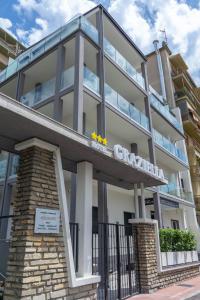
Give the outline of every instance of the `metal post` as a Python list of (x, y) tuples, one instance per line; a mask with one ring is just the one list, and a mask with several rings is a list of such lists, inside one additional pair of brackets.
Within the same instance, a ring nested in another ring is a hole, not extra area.
[(137, 184), (134, 184), (134, 201), (135, 213), (135, 217), (136, 219), (139, 218), (139, 211), (138, 196), (138, 189)]
[(141, 197), (142, 211), (142, 218), (144, 218), (145, 220), (146, 216), (146, 210), (145, 203), (144, 188), (144, 184), (142, 183), (140, 184), (141, 192)]
[(20, 101), (21, 95), (22, 97), (24, 87), (25, 77), (24, 72), (23, 74), (20, 70), (20, 72), (18, 72), (17, 82), (16, 95), (16, 100), (19, 101)]
[(78, 132), (82, 134), (83, 130), (83, 83), (84, 53), (84, 40), (82, 35), (81, 32), (77, 32), (75, 39), (75, 71), (74, 92), (74, 98), (73, 119), (73, 129), (78, 131)]
[(158, 224), (159, 228), (162, 228), (163, 223), (162, 219), (161, 206), (160, 201), (160, 197), (158, 192), (157, 192), (153, 194), (154, 205), (155, 211), (155, 219), (158, 220)]
[(118, 299), (121, 299), (121, 276), (120, 259), (120, 248), (119, 231), (119, 225), (117, 222), (116, 227), (116, 246), (117, 262), (117, 283), (118, 295)]

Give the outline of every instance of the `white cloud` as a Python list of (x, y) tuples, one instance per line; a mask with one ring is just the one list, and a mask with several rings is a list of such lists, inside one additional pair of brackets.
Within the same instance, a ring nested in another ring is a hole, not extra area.
[(5, 18), (0, 18), (0, 27), (4, 29), (5, 30), (7, 30), (11, 28), (12, 27), (12, 23), (9, 19)]
[[(161, 29), (165, 29), (168, 37), (169, 46), (174, 53), (181, 52), (190, 67), (190, 71), (194, 74), (196, 79), (200, 81), (197, 77), (200, 67), (197, 62), (199, 61), (200, 31), (200, 8), (193, 8), (186, 3), (186, 1), (172, 0), (165, 1), (159, 0), (111, 0), (109, 11), (117, 21), (133, 39), (134, 41), (145, 54), (153, 49), (152, 43), (154, 39), (158, 38), (163, 39), (160, 32)], [(30, 45), (34, 43), (55, 30), (62, 25), (73, 16), (79, 13), (83, 13), (95, 6), (94, 2), (90, 0), (18, 0), (14, 6), (18, 13), (27, 18), (27, 23), (31, 16), (36, 15), (34, 26), (27, 31), (22, 27), (17, 29), (17, 33), (20, 39)], [(7, 20), (7, 26), (9, 26), (9, 20)]]

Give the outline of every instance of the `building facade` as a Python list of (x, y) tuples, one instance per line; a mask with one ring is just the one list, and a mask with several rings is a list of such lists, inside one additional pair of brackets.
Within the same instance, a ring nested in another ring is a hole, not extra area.
[[(6, 255), (8, 255), (10, 232), (18, 242), (15, 246), (15, 252), (19, 244), (19, 235), (25, 236), (25, 242), (36, 241), (32, 246), (37, 248), (37, 240), (38, 236), (34, 237), (33, 223), (36, 208), (56, 209), (60, 203), (65, 246), (69, 251), (65, 253), (69, 262), (68, 271), (71, 275), (69, 281), (72, 287), (96, 284), (99, 280), (99, 272), (95, 275), (92, 249), (93, 237), (97, 233), (95, 243), (104, 243), (104, 238), (100, 234), (99, 224), (119, 224), (128, 226), (129, 219), (157, 219), (160, 227), (189, 229), (196, 233), (198, 231), (181, 117), (179, 110), (174, 104), (173, 113), (166, 104), (167, 100), (151, 81), (152, 75), (147, 76), (147, 63), (144, 55), (101, 5), (89, 12), (73, 19), (64, 26), (26, 50), (0, 74), (1, 109), (0, 114), (0, 133), (1, 161), (0, 166), (1, 216), (13, 215), (14, 223), (11, 230), (12, 219), (8, 218), (1, 222), (1, 235), (5, 242), (1, 248), (3, 261), (1, 274), (6, 277)], [(71, 262), (70, 226), (78, 225), (79, 229), (77, 258), (78, 262), (78, 272)], [(9, 297), (13, 283), (8, 274), (7, 299), (15, 299)], [(58, 264), (62, 264), (57, 249), (54, 254)], [(44, 253), (34, 256), (40, 258), (49, 257), (43, 248)], [(9, 267), (18, 258), (14, 255), (9, 263)], [(52, 173), (52, 160), (55, 160), (55, 174)], [(16, 290), (22, 289), (22, 285), (28, 283), (26, 278)], [(44, 239), (38, 241), (39, 245), (43, 242), (52, 242)], [(23, 223), (27, 225), (27, 230), (23, 230)], [(40, 269), (38, 260), (34, 265)], [(58, 196), (55, 188), (57, 180)], [(125, 236), (130, 236), (125, 229)], [(35, 292), (31, 290), (32, 299)], [(130, 279), (131, 271), (127, 270)], [(56, 266), (54, 272), (59, 272)], [(88, 290), (78, 290), (83, 293)], [(54, 291), (47, 291), (53, 295)], [(106, 272), (110, 271), (109, 265)]]
[(11, 35), (6, 31), (2, 28), (0, 28), (0, 70), (2, 70), (13, 60), (24, 50), (25, 50), (25, 47)]
[[(166, 44), (164, 44), (159, 50), (160, 61), (163, 74), (163, 82), (165, 87), (166, 103), (172, 110), (177, 106), (180, 108), (184, 131), (188, 156), (193, 193), (197, 212), (197, 219), (199, 223), (199, 175), (198, 171), (199, 161), (199, 135), (198, 131), (199, 121), (199, 90), (195, 83), (188, 72), (188, 67), (180, 54), (172, 54)], [(160, 82), (160, 77), (157, 66), (155, 63), (157, 59), (155, 51), (148, 56), (148, 66), (149, 73), (152, 83), (156, 90), (162, 93), (162, 90)], [(181, 182), (181, 186), (182, 190), (186, 189), (184, 182)]]

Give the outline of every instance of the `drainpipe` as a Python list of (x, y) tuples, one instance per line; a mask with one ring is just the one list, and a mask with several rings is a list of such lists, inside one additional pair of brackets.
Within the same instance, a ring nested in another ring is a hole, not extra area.
[(158, 40), (154, 40), (153, 42), (155, 50), (157, 60), (159, 75), (161, 90), (162, 96), (165, 104), (166, 103), (167, 103), (166, 91), (165, 86), (164, 76), (162, 64), (161, 58), (158, 46), (159, 41)]

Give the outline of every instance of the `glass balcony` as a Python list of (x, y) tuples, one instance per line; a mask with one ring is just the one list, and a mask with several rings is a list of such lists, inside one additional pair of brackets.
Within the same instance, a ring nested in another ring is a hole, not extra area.
[(86, 18), (82, 17), (81, 17), (80, 21), (81, 25), (81, 29), (93, 40), (98, 44), (99, 40), (99, 36), (98, 31)]
[(0, 83), (2, 82), (27, 65), (46, 52), (46, 51), (54, 46), (61, 41), (69, 36), (74, 32), (81, 28), (81, 29), (97, 43), (98, 43), (98, 31), (85, 17), (81, 16), (71, 20), (66, 24), (36, 44), (25, 51), (25, 52), (18, 56), (18, 58), (8, 65), (8, 67), (0, 73)]
[(138, 73), (134, 67), (118, 52), (106, 38), (104, 38), (104, 50), (107, 55), (117, 64), (135, 81), (144, 89), (145, 89), (145, 86), (144, 79), (140, 73)]
[(188, 164), (187, 158), (181, 149), (177, 148), (172, 142), (165, 137), (160, 134), (157, 130), (153, 129), (153, 133), (154, 141), (159, 145), (166, 150), (171, 154), (186, 164)]
[(159, 189), (161, 193), (169, 194), (187, 201), (192, 202), (193, 202), (192, 192), (186, 192), (175, 184), (176, 183), (171, 182), (166, 185), (160, 186)]
[(108, 103), (124, 114), (130, 119), (132, 120), (144, 128), (149, 131), (149, 121), (147, 117), (134, 106), (135, 105), (131, 103), (124, 98), (115, 91), (107, 84), (105, 84), (105, 99), (107, 103)]
[(99, 95), (99, 80), (98, 76), (86, 67), (84, 67), (84, 86), (85, 86), (89, 89), (91, 90), (98, 95)]
[(66, 71), (63, 71), (61, 79), (61, 83), (60, 90), (63, 90), (73, 85), (74, 83), (74, 66), (70, 67), (71, 68), (64, 70)]
[(183, 128), (182, 126), (177, 120), (171, 113), (169, 110), (169, 106), (168, 105), (164, 105), (152, 94), (151, 93), (150, 99), (152, 106), (161, 113), (163, 117), (164, 117), (173, 125), (182, 133), (183, 133)]
[(27, 106), (32, 107), (41, 102), (47, 99), (55, 94), (55, 78), (54, 78), (42, 83), (29, 92), (20, 97), (20, 102)]
[(4, 180), (6, 176), (7, 167), (8, 159), (8, 153), (3, 151), (0, 154), (0, 180)]

